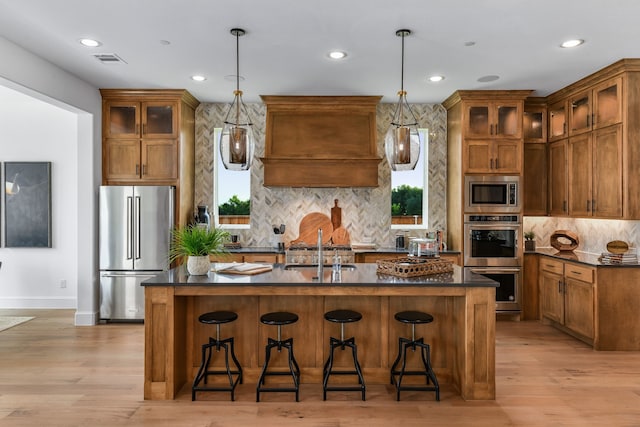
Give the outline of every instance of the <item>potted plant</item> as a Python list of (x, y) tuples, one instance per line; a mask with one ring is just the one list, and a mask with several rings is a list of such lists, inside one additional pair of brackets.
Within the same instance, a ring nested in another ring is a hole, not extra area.
[(208, 273), (210, 266), (209, 255), (228, 253), (223, 244), (229, 238), (229, 233), (221, 229), (201, 227), (195, 224), (180, 228), (180, 227), (173, 229), (171, 248), (169, 254), (169, 261), (173, 262), (187, 257), (187, 270), (190, 275), (204, 275)]
[(524, 233), (525, 243), (525, 251), (535, 251), (536, 249), (535, 234), (533, 231), (528, 231)]

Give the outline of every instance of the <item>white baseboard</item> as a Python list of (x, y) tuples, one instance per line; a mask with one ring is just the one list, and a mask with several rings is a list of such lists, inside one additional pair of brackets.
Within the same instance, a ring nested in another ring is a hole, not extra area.
[(90, 326), (97, 325), (99, 321), (99, 312), (82, 312), (76, 311), (75, 316), (75, 326)]
[(77, 298), (53, 298), (49, 297), (43, 298), (32, 298), (10, 297), (0, 297), (0, 308), (9, 309), (19, 309), (23, 308), (36, 309), (75, 309), (77, 306)]
[[(0, 309), (76, 309), (78, 301), (74, 298), (14, 298), (0, 297)], [(90, 326), (99, 324), (99, 312), (84, 312), (76, 311), (74, 317), (74, 324), (77, 326)]]

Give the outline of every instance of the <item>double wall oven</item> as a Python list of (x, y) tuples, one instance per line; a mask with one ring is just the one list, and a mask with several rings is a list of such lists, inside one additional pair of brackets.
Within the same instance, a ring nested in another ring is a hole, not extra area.
[(466, 176), (465, 182), (464, 247), (463, 263), (465, 275), (474, 274), (481, 274), (501, 283), (496, 290), (496, 310), (500, 312), (517, 312), (521, 311), (522, 285), (522, 274), (521, 270), (523, 257), (522, 238), (522, 219), (520, 199), (520, 176)]

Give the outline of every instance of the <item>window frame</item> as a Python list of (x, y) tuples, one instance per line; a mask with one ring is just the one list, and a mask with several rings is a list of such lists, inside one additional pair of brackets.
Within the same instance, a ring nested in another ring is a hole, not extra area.
[[(229, 230), (246, 230), (251, 228), (251, 219), (248, 224), (220, 224), (219, 205), (220, 205), (219, 196), (219, 173), (224, 167), (220, 158), (220, 146), (219, 148), (220, 135), (222, 132), (222, 128), (213, 128), (213, 163), (214, 167), (213, 176), (213, 209), (214, 227)], [(249, 182), (249, 200), (251, 200), (251, 179)], [(250, 169), (249, 171), (234, 171), (234, 173), (250, 173)]]
[[(422, 216), (422, 224), (391, 224), (390, 229), (395, 231), (400, 230), (429, 230), (428, 213), (429, 200), (428, 196), (429, 194), (428, 190), (429, 182), (428, 178), (429, 164), (428, 146), (429, 142), (429, 130), (426, 128), (419, 128), (418, 131), (420, 139), (420, 143), (421, 147), (420, 152), (423, 162), (423, 168), (422, 172), (423, 176)], [(406, 171), (391, 171), (391, 181), (390, 185), (393, 186), (393, 173), (409, 173)], [(394, 189), (391, 186), (389, 196), (389, 208), (390, 218), (392, 218), (391, 213), (391, 191)]]

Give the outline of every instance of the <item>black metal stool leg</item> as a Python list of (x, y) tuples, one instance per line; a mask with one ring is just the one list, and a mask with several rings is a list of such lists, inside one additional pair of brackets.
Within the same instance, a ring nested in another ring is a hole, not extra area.
[[(354, 337), (344, 340), (339, 340), (330, 336), (330, 354), (323, 370), (324, 375), (323, 388), (323, 400), (326, 400), (326, 391), (360, 391), (362, 394), (362, 401), (366, 400), (366, 388), (363, 375), (362, 370), (357, 358), (357, 348)], [(352, 351), (352, 355), (354, 363), (354, 370), (338, 371), (333, 371), (333, 366), (334, 352), (336, 348), (344, 349), (348, 346)], [(328, 383), (330, 375), (357, 375), (359, 387), (349, 386), (329, 386)]]
[(397, 356), (395, 360), (392, 365), (390, 372), (390, 380), (391, 384), (395, 384), (395, 380), (394, 375), (396, 372), (397, 366), (401, 359), (403, 340), (403, 338), (400, 338), (398, 342), (398, 351)]
[[(235, 389), (241, 378), (242, 373), (239, 363), (232, 353), (232, 357), (238, 370), (231, 370), (229, 363), (229, 356), (230, 348), (233, 349), (234, 338), (233, 337), (223, 340), (215, 340), (212, 338), (209, 339), (209, 343), (202, 346), (202, 363), (192, 385), (192, 401), (196, 400), (196, 391), (229, 391), (231, 396), (231, 400), (235, 401)], [(219, 352), (221, 348), (224, 350), (225, 370), (210, 370), (210, 365), (214, 348)], [(209, 375), (226, 375), (229, 381), (229, 386), (207, 386)], [(239, 375), (234, 382), (233, 375)], [(202, 381), (206, 386), (199, 386)]]
[[(396, 388), (396, 399), (400, 401), (400, 391), (405, 390), (436, 391), (436, 400), (440, 401), (439, 390), (439, 385), (431, 364), (430, 357), (430, 348), (429, 344), (424, 343), (423, 338), (416, 340), (409, 340), (400, 336), (399, 341), (399, 346), (401, 349), (401, 357), (402, 363), (399, 371), (396, 371), (397, 363), (393, 364), (391, 372), (392, 378), (399, 376), (395, 382)], [(406, 371), (407, 351), (410, 348), (415, 351), (416, 347), (420, 347), (420, 357), (425, 369), (422, 371)], [(405, 375), (425, 375), (427, 386), (402, 386), (402, 380)], [(431, 380), (433, 385), (429, 386)]]

